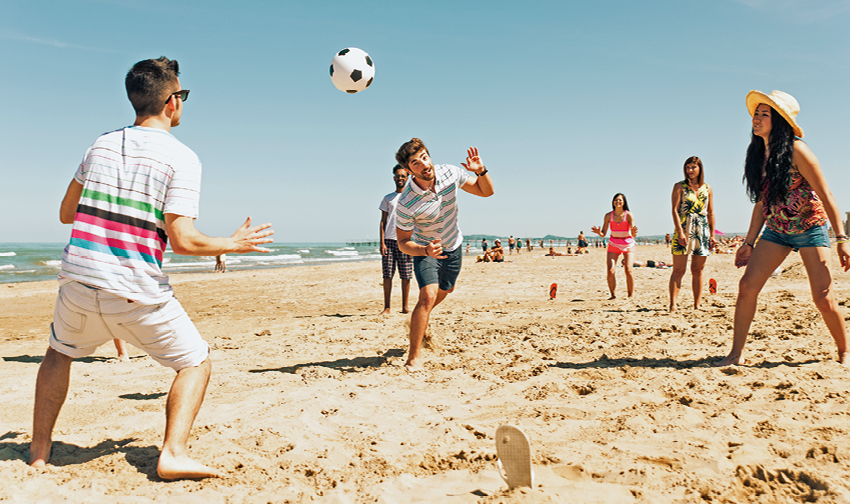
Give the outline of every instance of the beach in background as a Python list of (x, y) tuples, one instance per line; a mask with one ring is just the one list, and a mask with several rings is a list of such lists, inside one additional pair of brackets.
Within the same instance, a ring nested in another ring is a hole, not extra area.
[[(273, 243), (265, 246), (272, 251), (267, 253), (233, 254), (226, 256), (226, 266), (229, 271), (277, 268), (293, 266), (326, 264), (343, 262), (380, 260), (380, 250), (376, 241), (358, 241), (317, 243)], [(50, 280), (56, 278), (61, 267), (62, 251), (67, 243), (0, 243), (0, 284)], [(168, 248), (165, 253), (162, 268), (165, 274), (193, 272), (213, 272), (216, 264), (214, 257), (196, 257), (176, 255)], [(480, 240), (468, 240), (464, 245), (469, 244), (470, 254), (481, 254)], [(565, 247), (569, 241), (575, 247), (576, 239), (563, 238), (552, 242), (555, 247)], [(663, 236), (640, 237), (639, 243), (655, 243), (663, 240)], [(537, 248), (540, 238), (532, 239), (532, 244)], [(547, 238), (543, 246), (551, 246)], [(507, 237), (503, 245), (507, 250)], [(592, 242), (595, 237), (588, 237)]]
[[(625, 299), (624, 270), (617, 268), (618, 299), (608, 302), (602, 249), (583, 256), (544, 257), (542, 251), (510, 255), (500, 264), (465, 261), (456, 290), (431, 315), (432, 348), (425, 352), (427, 373), (411, 376), (404, 369), (409, 315), (400, 314), (399, 280), (395, 282), (391, 315), (383, 317), (380, 262), (360, 261), (214, 274), (173, 274), (174, 291), (212, 348), (213, 375), (190, 441), (190, 455), (227, 473), (222, 480), (163, 482), (155, 470), (163, 430), (165, 399), (174, 374), (131, 347), (131, 362), (118, 362), (112, 344), (73, 364), (69, 396), (56, 425), (52, 463), (44, 472), (26, 466), (36, 373), (45, 350), (56, 292), (55, 280), (0, 285), (0, 394), (4, 402), (0, 415), (0, 500), (9, 502), (138, 503), (409, 503), (850, 502), (848, 369), (837, 364), (835, 346), (813, 303), (799, 254), (791, 253), (762, 292), (746, 352), (746, 365), (720, 369), (710, 366), (729, 350), (739, 271), (730, 255), (715, 255), (707, 259), (705, 277), (717, 280), (717, 294), (706, 294), (701, 311), (691, 309), (690, 276), (686, 273), (677, 314), (667, 313), (669, 269), (635, 268), (635, 299)], [(531, 441), (535, 486), (509, 491), (498, 475), (494, 433), (502, 423), (520, 425)], [(638, 246), (635, 262), (670, 262), (667, 247)], [(844, 310), (850, 294), (846, 274), (834, 268), (836, 295)], [(549, 300), (549, 285), (558, 282), (557, 298)]]

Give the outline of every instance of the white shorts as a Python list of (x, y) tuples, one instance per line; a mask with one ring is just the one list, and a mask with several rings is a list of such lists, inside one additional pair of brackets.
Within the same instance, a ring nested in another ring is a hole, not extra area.
[(177, 371), (200, 365), (209, 356), (209, 346), (202, 338), (178, 300), (173, 297), (168, 301), (157, 305), (143, 305), (114, 294), (76, 282), (71, 282), (60, 286), (51, 327), (50, 346), (57, 351), (73, 358), (89, 356), (101, 345), (116, 338), (121, 339), (146, 352), (156, 361)]

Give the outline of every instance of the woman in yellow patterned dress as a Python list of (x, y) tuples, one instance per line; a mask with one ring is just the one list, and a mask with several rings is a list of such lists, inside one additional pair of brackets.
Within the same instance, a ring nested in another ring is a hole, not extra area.
[(672, 193), (672, 213), (675, 231), (672, 240), (673, 268), (669, 284), (670, 299), (669, 311), (674, 313), (678, 295), (687, 266), (688, 254), (692, 255), (691, 264), (691, 271), (694, 302), (694, 309), (699, 309), (702, 292), (702, 274), (706, 260), (715, 246), (714, 234), (715, 230), (712, 188), (704, 182), (704, 175), (702, 162), (697, 156), (692, 156), (685, 161), (683, 170), (686, 179), (675, 184)]

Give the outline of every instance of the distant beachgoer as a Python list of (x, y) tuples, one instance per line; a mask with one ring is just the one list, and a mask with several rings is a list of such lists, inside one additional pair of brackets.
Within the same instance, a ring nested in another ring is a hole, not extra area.
[(544, 247), (544, 241), (542, 238), (539, 242), (539, 246), (542, 250)]
[(410, 346), (405, 366), (408, 371), (424, 370), (420, 354), (423, 339), (426, 333), (431, 311), (453, 291), (462, 265), (461, 248), (463, 237), (458, 225), (458, 213), (457, 198), (459, 189), (481, 197), (489, 197), (494, 193), (492, 181), (487, 169), (482, 162), (477, 148), (471, 146), (467, 151), (466, 162), (462, 164), (466, 171), (451, 165), (434, 165), (425, 144), (419, 138), (413, 138), (401, 146), (396, 154), (396, 161), (413, 176), (413, 180), (408, 183), (398, 203), (397, 218), (397, 236), (400, 250), (414, 257), (414, 271), (420, 290), (417, 304), (412, 313), (409, 336)]
[(694, 155), (684, 162), (684, 180), (675, 184), (672, 193), (672, 212), (675, 231), (672, 240), (673, 266), (669, 283), (669, 312), (675, 312), (678, 295), (687, 266), (688, 254), (692, 255), (691, 262), (692, 285), (694, 300), (694, 309), (699, 309), (702, 292), (702, 273), (707, 259), (715, 245), (714, 237), (715, 225), (713, 206), (713, 193), (710, 185), (704, 182), (704, 169), (701, 160)]
[[(746, 238), (736, 253), (735, 265), (747, 268), (740, 280), (734, 318), (734, 333), (731, 351), (717, 366), (735, 365), (740, 363), (751, 323), (754, 317), (759, 293), (772, 273), (777, 269), (792, 250), (799, 252), (807, 273), (814, 302), (837, 346), (839, 363), (848, 366), (845, 320), (832, 292), (831, 255), (827, 221), (836, 232), (837, 254), (844, 271), (850, 270), (850, 239), (842, 232), (841, 213), (815, 155), (802, 140), (804, 130), (795, 122), (800, 106), (792, 96), (776, 90), (767, 95), (758, 91), (749, 91), (746, 100), (747, 108), (752, 117), (752, 134), (745, 161), (745, 182), (748, 195), (755, 204)], [(766, 229), (756, 245), (755, 241), (765, 224)]]
[(509, 250), (509, 254), (513, 254), (513, 253), (515, 246), (515, 240), (513, 236), (511, 235), (508, 240)]
[(483, 256), (479, 256), (476, 262), (504, 262), (504, 250), (499, 239), (494, 241), (494, 246), (485, 252)]
[(607, 250), (607, 279), (609, 290), (611, 295), (609, 299), (615, 299), (616, 282), (615, 271), (617, 259), (622, 253), (626, 278), (628, 297), (632, 297), (634, 292), (634, 281), (632, 267), (632, 257), (635, 247), (635, 238), (638, 229), (633, 215), (629, 210), (626, 198), (623, 193), (617, 193), (612, 200), (612, 211), (604, 215), (603, 227), (593, 226), (590, 230), (605, 239), (610, 224), (611, 232)]
[(124, 361), (129, 361), (129, 356), (127, 352), (125, 344), (123, 340), (115, 338), (113, 342), (117, 352), (117, 359)]
[(555, 252), (553, 247), (550, 247), (549, 249), (549, 253), (545, 254), (545, 256), (553, 256), (551, 257), (560, 256), (567, 256), (568, 254), (557, 252)]
[(482, 245), (481, 243), (482, 249), (485, 253), (486, 252), (488, 248), (488, 243), (486, 239), (482, 239)]
[(528, 251), (530, 252), (533, 250), (533, 246), (531, 241), (530, 238), (527, 238), (526, 241)]
[(588, 243), (584, 234), (581, 230), (577, 238), (578, 246), (577, 244), (576, 254), (580, 254), (585, 252), (588, 246)]
[(410, 285), (413, 267), (413, 260), (411, 256), (400, 251), (398, 246), (396, 230), (396, 219), (397, 203), (408, 180), (408, 171), (397, 164), (393, 168), (393, 179), (395, 186), (395, 191), (388, 194), (383, 198), (379, 206), (381, 212), (380, 227), (380, 234), (384, 304), (384, 308), (380, 315), (389, 315), (392, 287), (392, 281), (397, 267), (401, 279), (402, 299), (402, 313), (409, 313), (408, 304)]
[(518, 238), (516, 241), (516, 247), (518, 255), (520, 252), (521, 254), (522, 244), (523, 246), (522, 240)]
[(221, 254), (223, 255), (218, 255), (214, 258), (216, 259), (215, 272), (222, 273), (226, 272), (226, 254)]
[(163, 57), (137, 62), (125, 76), (125, 89), (136, 113), (135, 124), (100, 136), (86, 153), (66, 191), (60, 207), (60, 222), (73, 225), (70, 242), (63, 251), (59, 291), (47, 350), (37, 373), (29, 464), (40, 469), (51, 459), (54, 426), (67, 395), (73, 359), (92, 355), (99, 346), (118, 337), (147, 352), (154, 360), (177, 371), (166, 401), (165, 436), (156, 469), (161, 479), (221, 477), (220, 471), (195, 461), (187, 456), (187, 444), (210, 378), (210, 349), (176, 298), (161, 265), (167, 242), (177, 255), (212, 256), (227, 253), (270, 252), (258, 245), (271, 242), (270, 223), (250, 228), (250, 218), (229, 238), (209, 238), (194, 227), (199, 205), (201, 165), (196, 154), (170, 133), (180, 122), (189, 91), (180, 87), (178, 62)]

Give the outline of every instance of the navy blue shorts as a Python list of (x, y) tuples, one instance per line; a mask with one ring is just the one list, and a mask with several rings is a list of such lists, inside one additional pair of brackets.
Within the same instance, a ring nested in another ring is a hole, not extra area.
[(438, 259), (428, 256), (413, 256), (413, 267), (415, 276), (420, 289), (428, 285), (435, 284), (439, 284), (440, 289), (446, 291), (453, 289), (461, 269), (463, 255), (461, 246), (450, 252), (443, 251), (443, 255), (448, 256), (444, 259)]
[(831, 248), (827, 225), (823, 225), (814, 227), (802, 233), (796, 234), (789, 234), (776, 232), (767, 228), (762, 235), (761, 239), (784, 246), (793, 248), (796, 253), (800, 248), (815, 247), (822, 247)]

